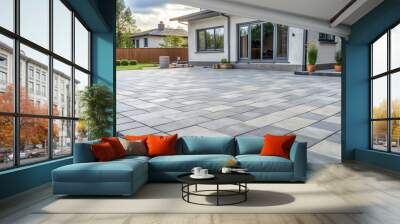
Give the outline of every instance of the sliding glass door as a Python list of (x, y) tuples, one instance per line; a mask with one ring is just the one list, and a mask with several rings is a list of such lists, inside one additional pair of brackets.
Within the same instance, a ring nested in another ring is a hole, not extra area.
[(263, 26), (263, 59), (268, 60), (273, 60), (274, 52), (274, 25), (271, 23), (264, 23)]
[(248, 27), (247, 25), (245, 26), (240, 26), (239, 29), (239, 58), (242, 59), (247, 59), (248, 57), (248, 48), (249, 36)]
[(252, 24), (251, 27), (251, 59), (258, 60), (262, 59), (261, 58), (261, 24)]

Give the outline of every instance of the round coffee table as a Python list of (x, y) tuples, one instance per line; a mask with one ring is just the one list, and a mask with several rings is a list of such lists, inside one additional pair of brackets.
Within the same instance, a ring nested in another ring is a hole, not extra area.
[[(246, 184), (255, 180), (254, 176), (250, 174), (235, 173), (223, 174), (221, 173), (213, 174), (215, 177), (211, 179), (194, 179), (190, 177), (191, 173), (185, 174), (177, 176), (177, 180), (182, 183), (182, 199), (189, 203), (201, 205), (214, 205), (218, 206), (238, 204), (247, 201), (247, 194), (249, 190)], [(194, 202), (190, 200), (191, 196), (216, 197), (216, 204), (205, 204)], [(239, 200), (229, 203), (225, 203), (221, 202), (221, 197), (234, 197), (240, 196)], [(217, 189), (213, 190), (198, 190), (197, 185), (215, 185)], [(234, 185), (238, 186), (237, 190), (228, 190), (220, 189), (220, 185)], [(195, 190), (193, 191), (190, 190), (190, 186), (195, 186)], [(216, 194), (205, 194), (210, 192), (214, 192)]]

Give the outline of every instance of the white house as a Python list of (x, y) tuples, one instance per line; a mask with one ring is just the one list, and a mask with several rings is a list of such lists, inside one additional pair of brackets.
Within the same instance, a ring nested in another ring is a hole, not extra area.
[(306, 50), (307, 43), (314, 42), (317, 46), (319, 50), (317, 64), (318, 69), (332, 68), (335, 61), (334, 59), (336, 50), (341, 48), (341, 39), (332, 35), (307, 30), (278, 24), (267, 21), (256, 20), (235, 15), (230, 15), (209, 10), (202, 10), (202, 11), (171, 19), (176, 21), (188, 23), (188, 37), (189, 63), (196, 65), (208, 65), (218, 62), (224, 58), (228, 59), (238, 67), (254, 67), (267, 68), (279, 70), (302, 70), (306, 64), (307, 58)]
[(183, 29), (179, 29), (165, 28), (165, 25), (161, 20), (157, 28), (137, 33), (133, 34), (132, 38), (135, 48), (160, 48), (160, 44), (164, 42), (163, 41), (164, 37), (169, 36), (179, 36), (184, 38), (187, 39), (187, 31)]

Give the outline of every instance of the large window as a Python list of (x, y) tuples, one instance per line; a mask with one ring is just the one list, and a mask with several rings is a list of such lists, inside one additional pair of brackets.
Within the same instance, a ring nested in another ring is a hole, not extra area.
[[(79, 102), (79, 92), (90, 84), (90, 33), (86, 26), (63, 0), (1, 0), (0, 17), (0, 170), (12, 168), (24, 165), (72, 155), (74, 136), (79, 135), (79, 141), (87, 138), (86, 124), (78, 122), (80, 113)], [(20, 22), (14, 25), (14, 21)]]
[(389, 30), (372, 43), (370, 47), (371, 55), (371, 140), (371, 148), (377, 150), (385, 151), (389, 152), (400, 153), (400, 74), (400, 25), (397, 26)]
[(215, 27), (213, 28), (209, 28), (205, 29), (197, 30), (197, 51), (223, 51), (224, 47), (224, 28), (222, 27)]

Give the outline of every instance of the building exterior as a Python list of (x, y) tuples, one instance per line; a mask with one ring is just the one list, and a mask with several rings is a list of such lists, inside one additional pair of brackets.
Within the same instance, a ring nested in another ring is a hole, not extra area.
[(164, 23), (161, 20), (157, 28), (137, 33), (133, 34), (132, 37), (133, 43), (136, 49), (137, 48), (160, 48), (160, 44), (164, 43), (163, 42), (164, 37), (169, 36), (178, 36), (187, 39), (187, 31), (183, 29), (176, 29), (166, 28)]
[(261, 21), (234, 15), (229, 15), (209, 10), (205, 10), (195, 13), (171, 19), (188, 23), (188, 36), (189, 62), (195, 65), (208, 65), (218, 62), (223, 58), (228, 59), (238, 67), (253, 67), (268, 68), (280, 70), (301, 70), (306, 63), (306, 48), (307, 44), (312, 42), (316, 44), (319, 50), (318, 54), (317, 67), (320, 69), (331, 68), (335, 62), (334, 58), (336, 50), (341, 48), (341, 41), (339, 37), (298, 28), (286, 26), (266, 21)]

